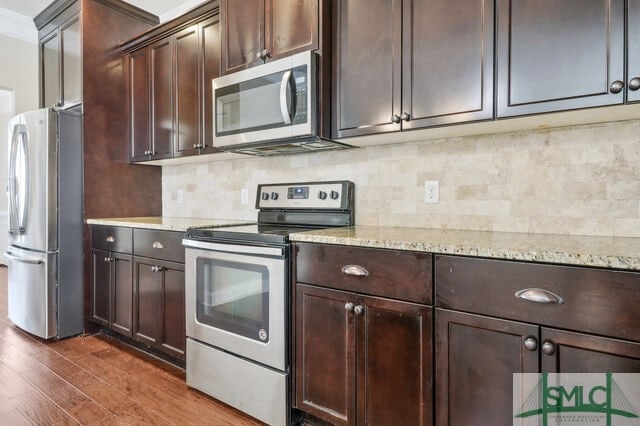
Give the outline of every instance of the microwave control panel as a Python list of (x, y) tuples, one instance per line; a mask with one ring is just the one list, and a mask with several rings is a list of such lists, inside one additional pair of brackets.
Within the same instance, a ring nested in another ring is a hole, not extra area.
[(306, 123), (308, 119), (308, 74), (307, 65), (296, 67), (292, 69), (293, 76), (293, 80), (295, 87), (294, 93), (295, 99), (294, 101), (295, 109), (292, 122), (293, 125)]

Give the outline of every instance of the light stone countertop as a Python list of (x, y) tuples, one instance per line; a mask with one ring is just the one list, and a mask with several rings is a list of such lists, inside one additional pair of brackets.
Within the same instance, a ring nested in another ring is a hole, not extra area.
[(316, 230), (291, 234), (290, 239), (294, 241), (392, 249), (515, 260), (633, 270), (640, 270), (640, 238), (579, 236), (544, 234), (450, 230), (364, 226)]
[(162, 217), (126, 217), (124, 218), (111, 218), (89, 219), (85, 222), (92, 225), (99, 225), (116, 226), (137, 228), (150, 229), (185, 232), (188, 228), (206, 226), (223, 226), (249, 224), (254, 222), (247, 221), (219, 219), (184, 218)]

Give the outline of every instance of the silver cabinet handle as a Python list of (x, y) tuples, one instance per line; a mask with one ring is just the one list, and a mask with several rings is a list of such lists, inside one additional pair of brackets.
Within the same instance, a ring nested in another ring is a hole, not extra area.
[(555, 346), (552, 342), (548, 341), (545, 341), (542, 346), (542, 352), (546, 355), (553, 355), (555, 352)]
[(515, 296), (521, 299), (533, 302), (540, 303), (548, 303), (563, 304), (564, 300), (558, 295), (550, 291), (544, 289), (536, 288), (530, 288), (521, 290), (515, 293)]
[(346, 275), (357, 276), (365, 276), (363, 277), (369, 276), (369, 271), (363, 267), (359, 265), (358, 265), (350, 264), (352, 265), (347, 265), (345, 266), (341, 269), (342, 273)]
[(165, 247), (161, 242), (157, 241), (156, 241), (152, 243), (152, 248), (157, 249), (164, 249)]
[(411, 116), (407, 113), (405, 112), (401, 114), (400, 119), (400, 120), (405, 121), (409, 121), (410, 117)]
[(354, 307), (354, 312), (357, 316), (358, 315), (362, 314), (364, 310), (364, 306), (360, 305), (358, 305)]
[(622, 81), (618, 80), (615, 81), (610, 84), (610, 92), (614, 94), (618, 93), (622, 91), (624, 87), (624, 83)]
[(17, 262), (36, 265), (42, 264), (45, 262), (41, 261), (43, 260), (24, 257), (19, 256), (15, 255), (8, 251), (5, 251), (4, 253), (6, 257)]
[(265, 59), (262, 56), (262, 52), (260, 51), (256, 53), (256, 58), (257, 60), (261, 59)]
[(350, 312), (352, 312), (354, 308), (354, 304), (350, 302), (346, 303), (344, 307), (345, 307), (345, 311)]
[(112, 236), (110, 235), (105, 238), (105, 240), (106, 242), (111, 243), (115, 242), (115, 238)]
[(529, 337), (524, 340), (524, 345), (527, 350), (532, 351), (536, 351), (537, 349), (537, 339), (533, 337)]
[(286, 98), (289, 81), (292, 75), (292, 70), (287, 70), (282, 77), (280, 88), (280, 108), (283, 121), (285, 125), (290, 125), (292, 121), (289, 111)]

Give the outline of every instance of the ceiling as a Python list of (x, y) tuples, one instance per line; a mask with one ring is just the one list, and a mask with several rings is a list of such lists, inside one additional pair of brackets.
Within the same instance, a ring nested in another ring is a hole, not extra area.
[[(181, 13), (202, 2), (202, 0), (125, 0), (126, 2), (152, 13), (160, 17), (162, 22), (175, 16), (170, 16), (175, 11)], [(18, 14), (33, 18), (47, 6), (54, 1), (50, 0), (0, 0), (0, 8), (6, 9)]]

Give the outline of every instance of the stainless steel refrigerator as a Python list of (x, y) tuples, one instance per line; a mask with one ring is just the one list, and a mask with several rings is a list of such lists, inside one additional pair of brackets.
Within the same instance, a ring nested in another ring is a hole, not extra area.
[(82, 170), (82, 127), (81, 106), (62, 112), (47, 108), (23, 113), (13, 118), (9, 124), (9, 177), (7, 186), (9, 217), (8, 249), (5, 254), (8, 265), (8, 317), (14, 324), (28, 332), (45, 339), (65, 337), (81, 333), (83, 329)]

